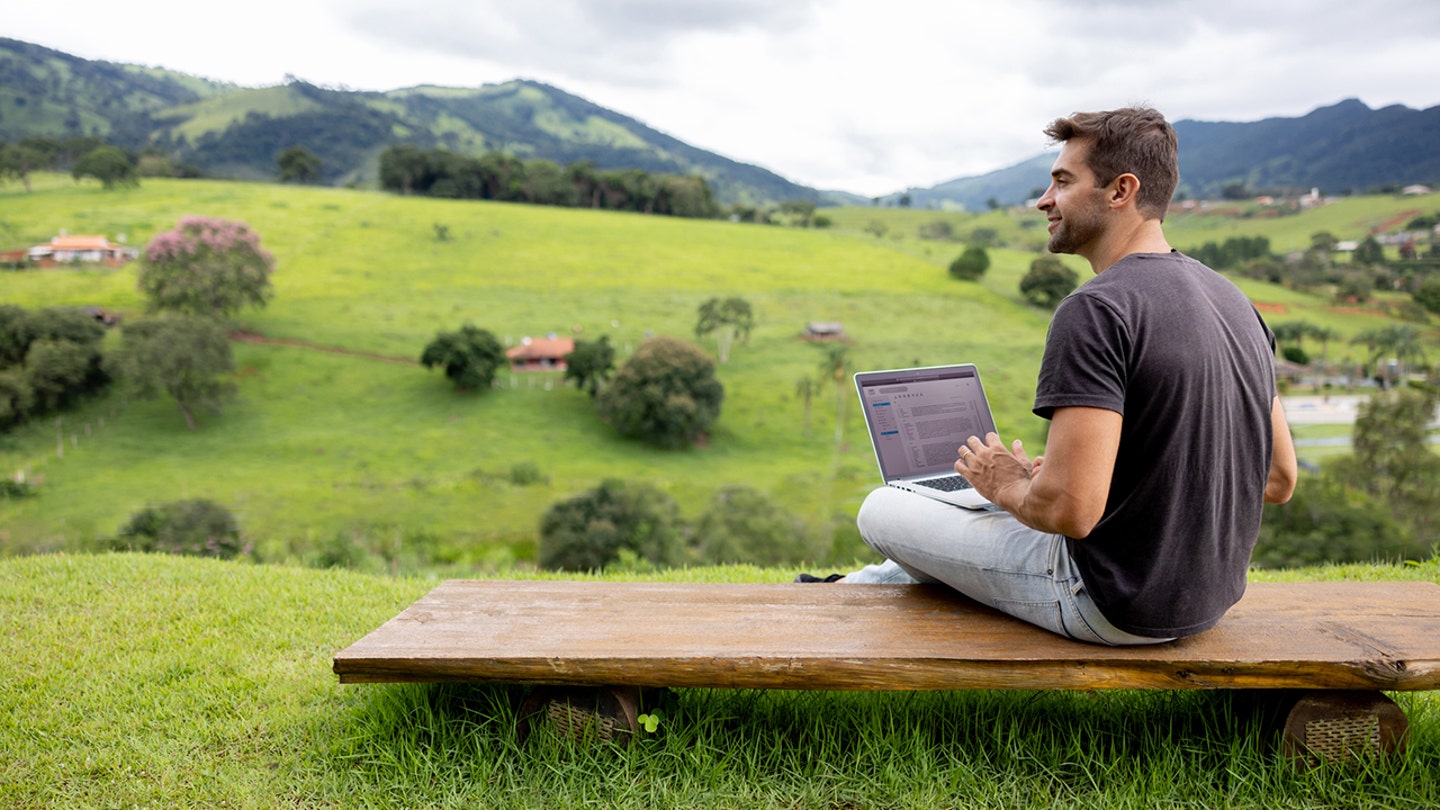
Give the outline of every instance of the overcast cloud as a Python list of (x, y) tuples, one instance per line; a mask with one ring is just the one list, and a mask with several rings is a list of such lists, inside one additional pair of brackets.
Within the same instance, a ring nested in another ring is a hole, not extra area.
[(805, 185), (877, 195), (1002, 168), (1033, 156), (1046, 147), (1041, 128), (1058, 115), (1146, 100), (1173, 119), (1245, 121), (1299, 115), (1353, 96), (1376, 108), (1397, 103), (1420, 109), (1440, 105), (1440, 4), (1400, 0), (1103, 0), (976, 2), (969, 0), (323, 0), (251, 0), (243, 5), (143, 0), (9, 0), (0, 33), (88, 58), (153, 65), (250, 86), (278, 84), (289, 74), (323, 85), (382, 90), (425, 84), (470, 87), (522, 77), (544, 81), (630, 116), (694, 145), (768, 168)]

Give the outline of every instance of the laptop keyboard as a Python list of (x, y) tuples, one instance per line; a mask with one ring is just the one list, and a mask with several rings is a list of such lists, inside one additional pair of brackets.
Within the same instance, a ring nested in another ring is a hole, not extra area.
[(964, 476), (956, 475), (916, 481), (911, 482), (914, 484), (943, 491), (951, 492), (974, 487)]

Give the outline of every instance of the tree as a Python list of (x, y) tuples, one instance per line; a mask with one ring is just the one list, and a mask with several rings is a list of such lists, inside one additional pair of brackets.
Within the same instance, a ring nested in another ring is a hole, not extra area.
[(22, 369), (16, 368), (0, 369), (0, 430), (8, 429), (23, 422), (33, 410), (35, 403), (34, 390)]
[(31, 173), (50, 164), (51, 157), (36, 147), (22, 142), (15, 144), (0, 144), (0, 179), (10, 178), (21, 182), (28, 194), (31, 190)]
[(1079, 276), (1055, 256), (1043, 256), (1034, 260), (1019, 286), (1020, 291), (1027, 301), (1036, 306), (1052, 310), (1079, 285)]
[(498, 368), (505, 362), (506, 356), (502, 346), (491, 332), (466, 323), (456, 332), (440, 332), (424, 349), (419, 362), (428, 369), (439, 366), (460, 391), (488, 388), (492, 385)]
[(667, 565), (679, 561), (678, 509), (672, 498), (653, 487), (626, 483), (617, 479), (607, 479), (596, 488), (550, 506), (541, 521), (538, 563), (546, 569), (574, 571), (597, 571), (618, 560), (625, 551), (657, 565)]
[(77, 308), (53, 307), (31, 312), (12, 305), (0, 305), (0, 373), (5, 377), (0, 383), (0, 427), (8, 427), (23, 421), (26, 416), (50, 410), (62, 409), (86, 395), (104, 387), (110, 379), (102, 366), (101, 344), (106, 330), (89, 315)]
[(1425, 386), (1409, 386), (1375, 394), (1360, 405), (1352, 435), (1355, 463), (1353, 470), (1355, 484), (1384, 499), (1397, 514), (1407, 519), (1420, 537), (1430, 537), (1440, 511), (1440, 458), (1428, 446), (1429, 424), (1434, 421), (1440, 398), (1440, 388), (1433, 384)]
[(30, 343), (24, 364), (28, 382), (34, 395), (35, 407), (40, 411), (51, 411), (64, 409), (75, 402), (83, 395), (99, 389), (108, 378), (101, 367), (102, 357), (97, 346), (89, 346), (69, 340), (39, 339)]
[(1321, 231), (1311, 234), (1311, 250), (1327, 257), (1336, 250), (1339, 240), (1330, 231)]
[(1360, 242), (1352, 253), (1352, 262), (1359, 265), (1376, 266), (1385, 264), (1385, 257), (1383, 248), (1372, 234)]
[(624, 436), (639, 438), (662, 447), (677, 448), (690, 444), (706, 433), (719, 415), (724, 395), (723, 385), (714, 377), (715, 362), (697, 346), (674, 338), (656, 337), (643, 342), (597, 397), (597, 409), (602, 419)]
[(109, 541), (110, 548), (119, 551), (152, 552), (227, 559), (249, 554), (252, 546), (243, 540), (238, 523), (229, 511), (213, 501), (202, 499), (190, 499), (170, 502), (146, 507), (133, 515), (117, 536)]
[(980, 279), (988, 269), (990, 262), (988, 254), (984, 248), (977, 245), (967, 247), (949, 266), (950, 275), (958, 280), (975, 281)]
[(8, 304), (0, 304), (0, 369), (20, 364), (23, 360), (31, 342), (30, 322), (29, 313), (23, 308)]
[[(1421, 366), (1427, 361), (1420, 329), (1410, 325), (1394, 325), (1384, 328), (1365, 332), (1353, 338), (1351, 344), (1364, 344), (1368, 351), (1367, 361), (1377, 364), (1377, 374), (1389, 384), (1407, 371), (1407, 361)], [(1393, 361), (1393, 376), (1390, 361)]]
[(242, 221), (193, 216), (181, 219), (176, 229), (156, 235), (147, 245), (141, 257), (138, 287), (149, 299), (148, 308), (152, 311), (168, 311), (196, 316), (225, 318), (248, 306), (263, 307), (273, 294), (270, 278), (274, 267), (273, 257), (261, 247), (259, 236)]
[(1319, 475), (1302, 475), (1289, 502), (1282, 505), (1266, 504), (1258, 540), (1252, 555), (1252, 564), (1261, 568), (1279, 568), (1396, 559), (1417, 556), (1427, 550), (1395, 517), (1384, 502), (1344, 483), (1327, 471)]
[(279, 180), (283, 182), (294, 181), (300, 184), (306, 184), (314, 182), (319, 179), (322, 165), (321, 160), (302, 146), (294, 145), (281, 152), (277, 159), (277, 165), (279, 172)]
[(716, 492), (707, 510), (696, 525), (694, 543), (701, 562), (712, 564), (746, 564), (770, 566), (802, 562), (817, 556), (807, 541), (803, 522), (776, 505), (761, 492), (744, 485), (729, 485)]
[(101, 146), (89, 152), (74, 164), (71, 175), (77, 181), (88, 176), (99, 180), (105, 189), (112, 189), (118, 186), (138, 186), (138, 176), (134, 162), (124, 151), (112, 146)]
[(695, 333), (697, 337), (702, 337), (714, 331), (717, 335), (717, 351), (719, 362), (723, 364), (727, 362), (731, 346), (735, 338), (739, 337), (742, 342), (748, 342), (748, 337), (754, 323), (754, 318), (751, 306), (746, 300), (738, 297), (730, 297), (723, 300), (716, 298), (709, 299), (699, 307)]
[(834, 386), (836, 398), (836, 420), (834, 441), (837, 448), (842, 445), (849, 401), (852, 395), (848, 384), (850, 361), (847, 347), (842, 344), (832, 344), (826, 347), (826, 354), (820, 365), (820, 377)]
[(797, 379), (795, 389), (797, 398), (802, 402), (804, 417), (804, 435), (808, 438), (811, 434), (811, 426), (812, 404), (817, 386), (815, 379), (807, 375)]
[(572, 352), (565, 357), (566, 367), (563, 379), (567, 381), (573, 380), (577, 388), (586, 391), (593, 400), (614, 371), (615, 352), (609, 341), (608, 336), (601, 336), (597, 341), (576, 341)]
[(235, 385), (225, 377), (234, 371), (233, 355), (226, 331), (220, 323), (212, 319), (173, 315), (163, 315), (157, 318), (129, 323), (123, 328), (121, 349), (114, 362), (118, 374), (141, 398), (152, 398), (163, 394), (172, 397), (190, 430), (197, 428), (196, 413), (202, 407), (219, 413), (223, 404), (234, 393)]
[(1420, 284), (1413, 294), (1414, 300), (1427, 311), (1433, 314), (1440, 314), (1440, 278), (1429, 278)]

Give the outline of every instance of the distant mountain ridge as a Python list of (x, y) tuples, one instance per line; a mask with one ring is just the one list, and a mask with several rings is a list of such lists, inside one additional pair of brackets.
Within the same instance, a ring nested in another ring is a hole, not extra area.
[(699, 174), (707, 178), (720, 202), (755, 204), (791, 200), (829, 203), (861, 201), (857, 196), (799, 185), (769, 170), (699, 149), (624, 115), (543, 83), (521, 80), (473, 88), (415, 87), (381, 93), (323, 88), (295, 79), (279, 87), (251, 88), (205, 80), (163, 69), (88, 60), (37, 45), (0, 37), (0, 139), (14, 141), (29, 135), (98, 135), (130, 150), (156, 145), (176, 160), (215, 175), (252, 179), (275, 179), (279, 152), (298, 143), (321, 159), (324, 182), (374, 184), (379, 154), (390, 145), (409, 144), (473, 154), (502, 150), (524, 159), (546, 159), (562, 165), (588, 160), (601, 170), (638, 168), (652, 173)]
[[(38, 45), (0, 37), (0, 140), (12, 141), (31, 135), (98, 135), (130, 150), (156, 146), (173, 159), (217, 176), (275, 180), (280, 151), (301, 144), (321, 159), (323, 182), (375, 184), (379, 154), (390, 145), (406, 144), (473, 154), (500, 149), (521, 158), (549, 160), (562, 165), (588, 160), (601, 170), (637, 168), (654, 173), (699, 174), (708, 179), (720, 203), (757, 205), (793, 200), (829, 204), (870, 205), (872, 198), (804, 186), (763, 168), (699, 149), (634, 119), (549, 85), (524, 79), (473, 88), (413, 87), (381, 93), (319, 87), (296, 79), (276, 87), (248, 88), (157, 68), (88, 60)], [(1251, 123), (1180, 121), (1182, 192), (1191, 197), (1219, 197), (1228, 185), (1256, 192), (1318, 188), (1330, 194), (1417, 183), (1440, 184), (1440, 106), (1418, 111), (1398, 105), (1374, 111), (1353, 98), (1297, 118), (1273, 118)], [(961, 207), (971, 210), (1022, 203), (1047, 185), (1052, 156), (1043, 154), (1005, 169), (888, 195), (881, 200), (894, 204), (903, 194), (914, 207)]]
[[(1254, 194), (1318, 189), (1330, 195), (1417, 184), (1440, 184), (1440, 106), (1419, 110), (1397, 105), (1373, 110), (1359, 100), (1349, 99), (1296, 118), (1272, 118), (1250, 123), (1207, 122), (1183, 120), (1174, 123), (1180, 146), (1181, 192), (1191, 198), (1219, 198), (1229, 186), (1240, 186)], [(1054, 154), (1043, 154), (1019, 164), (980, 176), (959, 178), (927, 188), (910, 189), (885, 198), (888, 203), (907, 193), (913, 206), (958, 207), (982, 211), (992, 200), (1003, 205), (1021, 204), (1047, 186)]]

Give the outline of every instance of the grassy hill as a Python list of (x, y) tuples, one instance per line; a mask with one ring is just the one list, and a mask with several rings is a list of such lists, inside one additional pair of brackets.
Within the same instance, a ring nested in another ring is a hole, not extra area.
[[(802, 519), (838, 560), (860, 553), (852, 516), (877, 475), (850, 388), (821, 390), (807, 415), (796, 382), (817, 376), (824, 349), (798, 338), (807, 320), (843, 322), (854, 369), (972, 360), (981, 366), (1002, 433), (1036, 451), (1043, 444), (1043, 423), (1028, 412), (1048, 314), (1023, 305), (1017, 289), (1038, 233), (1031, 213), (948, 214), (890, 209), (840, 209), (833, 228), (821, 231), (491, 203), (402, 198), (372, 192), (223, 182), (146, 180), (140, 188), (109, 192), (55, 176), (38, 178), (33, 195), (14, 184), (0, 188), (0, 243), (18, 248), (60, 232), (101, 233), (139, 245), (190, 213), (246, 220), (277, 258), (274, 302), (241, 317), (238, 326), (269, 341), (236, 345), (239, 397), (219, 416), (202, 416), (200, 430), (188, 432), (172, 402), (127, 400), (118, 393), (56, 420), (33, 423), (0, 439), (0, 471), (26, 470), (38, 497), (0, 502), (0, 549), (15, 552), (88, 548), (147, 504), (184, 497), (213, 499), (232, 509), (264, 560), (306, 559), (333, 545), (382, 549), (395, 566), (433, 560), (467, 570), (531, 557), (540, 516), (550, 504), (612, 477), (649, 482), (676, 498), (686, 518), (696, 518), (721, 486), (747, 482)], [(697, 307), (711, 296), (743, 295), (756, 308), (757, 328), (718, 373), (727, 391), (723, 414), (705, 447), (672, 453), (622, 439), (598, 421), (588, 397), (542, 376), (502, 375), (503, 389), (457, 395), (442, 377), (413, 363), (433, 334), (471, 321), (511, 343), (550, 331), (592, 339), (607, 334), (624, 357), (650, 333), (692, 339)], [(0, 273), (0, 299), (25, 306), (100, 305), (139, 317), (142, 309), (132, 269)], [(916, 237), (918, 227), (937, 215), (953, 218), (957, 234), (988, 227), (1010, 246), (992, 250), (993, 266), (980, 284), (953, 282), (943, 270), (961, 246)], [(1356, 351), (1343, 340), (1386, 318), (1336, 307), (1323, 298), (1247, 281), (1254, 300), (1338, 329), (1332, 360)], [(1352, 239), (1390, 200), (1352, 201), (1282, 223), (1297, 232), (1327, 228)], [(518, 463), (536, 464), (547, 480), (531, 487), (510, 483), (510, 469)], [(1177, 245), (1230, 231), (1177, 221)], [(1404, 202), (1427, 211), (1440, 207), (1440, 196)], [(890, 223), (879, 239), (864, 229), (878, 217)], [(447, 225), (451, 239), (437, 242), (435, 224)], [(843, 442), (832, 440), (841, 417)]]
[(601, 170), (641, 169), (651, 174), (704, 175), (720, 202), (756, 205), (791, 200), (834, 203), (861, 199), (853, 195), (807, 188), (762, 168), (694, 147), (635, 119), (543, 83), (521, 80), (469, 88), (419, 86), (381, 93), (319, 87), (294, 78), (282, 86), (250, 88), (206, 80), (165, 69), (88, 60), (37, 45), (0, 37), (0, 140), (18, 140), (31, 135), (67, 136), (93, 133), (125, 149), (160, 148), (174, 163), (197, 167), (212, 176), (256, 180), (275, 179), (280, 152), (301, 145), (319, 158), (324, 183), (378, 187), (378, 157), (386, 147), (404, 144), (474, 155), (494, 151), (566, 165), (587, 160)]
[[(675, 496), (691, 516), (724, 484), (749, 481), (819, 528), (852, 511), (874, 480), (873, 461), (853, 407), (846, 413), (845, 446), (833, 445), (836, 398), (827, 390), (815, 401), (809, 435), (795, 383), (818, 372), (823, 350), (798, 339), (807, 320), (839, 320), (849, 332), (857, 369), (973, 357), (988, 362), (987, 379), (1007, 434), (1038, 443), (1041, 423), (1027, 412), (1046, 315), (986, 290), (956, 285), (933, 265), (873, 241), (831, 233), (508, 205), (407, 199), (375, 193), (212, 182), (148, 181), (137, 190), (108, 193), (57, 178), (28, 197), (17, 186), (0, 189), (6, 242), (38, 241), (60, 230), (124, 235), (137, 245), (189, 213), (219, 215), (247, 220), (277, 257), (276, 298), (268, 309), (243, 316), (242, 327), (273, 339), (411, 360), (437, 331), (472, 321), (510, 342), (550, 332), (610, 338), (625, 355), (649, 333), (690, 337), (698, 304), (715, 295), (743, 294), (756, 307), (757, 327), (720, 373), (728, 401), (707, 448), (674, 453), (623, 440), (599, 423), (586, 396), (528, 376), (505, 377), (506, 389), (459, 396), (439, 375), (411, 365), (292, 345), (237, 345), (239, 400), (191, 434), (170, 403), (106, 400), (64, 419), (65, 456), (57, 458), (55, 423), (34, 424), (4, 439), (0, 465), (42, 477), (40, 497), (0, 504), (0, 521), (9, 549), (72, 548), (111, 532), (146, 502), (183, 496), (213, 498), (234, 509), (263, 550), (306, 548), (346, 532), (499, 553), (530, 541), (543, 508), (608, 476), (648, 480)], [(140, 314), (132, 270), (7, 274), (0, 278), (4, 299), (26, 306), (94, 304)], [(510, 466), (523, 460), (539, 464), (550, 484), (521, 488), (504, 482)], [(448, 225), (452, 239), (436, 242), (434, 224)]]
[[(542, 733), (522, 743), (514, 732), (515, 690), (485, 686), (339, 685), (329, 669), (333, 655), (431, 589), (431, 580), (145, 555), (50, 555), (0, 560), (0, 747), (0, 807), (618, 807), (1105, 807), (1433, 807), (1440, 803), (1440, 700), (1434, 692), (1395, 695), (1412, 721), (1408, 751), (1386, 765), (1298, 772), (1278, 756), (1270, 736), (1224, 692), (1076, 692), (824, 693), (678, 690), (663, 708), (660, 728), (624, 750), (577, 745)], [(1330, 568), (1265, 575), (1271, 579), (1440, 580), (1440, 562), (1419, 565)], [(731, 566), (625, 577), (695, 581), (772, 581), (787, 573)]]

